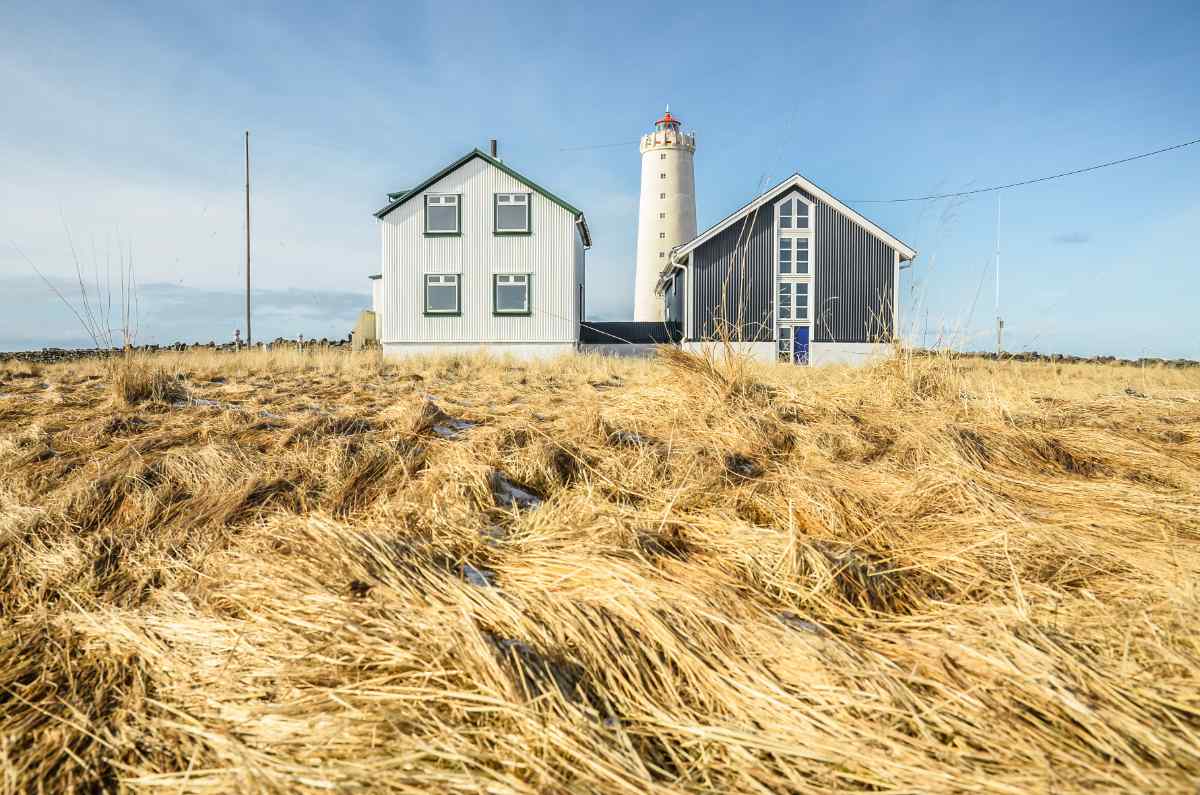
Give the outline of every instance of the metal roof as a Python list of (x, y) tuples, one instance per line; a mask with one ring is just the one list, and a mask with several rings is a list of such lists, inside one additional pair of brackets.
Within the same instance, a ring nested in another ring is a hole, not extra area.
[[(475, 158), (480, 158), (507, 174), (575, 216), (576, 221), (579, 226), (585, 245), (590, 247), (592, 242), (585, 218), (582, 211), (506, 165), (499, 160), (478, 149), (473, 150), (406, 192), (399, 194), (386, 206), (374, 214), (376, 218), (382, 218), (411, 199), (419, 195), (430, 186)], [(388, 194), (390, 198), (397, 194)]]
[(692, 240), (673, 249), (671, 260), (682, 262), (682, 257), (720, 232), (749, 212), (781, 196), (794, 188), (799, 188), (818, 198), (899, 252), (902, 261), (912, 260), (918, 254), (915, 250), (798, 173), (795, 173), (701, 233)]

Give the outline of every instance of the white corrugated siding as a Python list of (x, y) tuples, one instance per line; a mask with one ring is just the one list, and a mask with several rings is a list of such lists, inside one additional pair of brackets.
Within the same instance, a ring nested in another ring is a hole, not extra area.
[[(388, 342), (575, 342), (578, 334), (578, 280), (582, 279), (582, 246), (576, 247), (578, 235), (573, 214), (477, 157), (429, 187), (426, 192), (462, 194), (462, 235), (458, 237), (424, 237), (423, 232), (423, 201), (417, 196), (382, 219), (383, 341)], [(496, 236), (493, 232), (493, 195), (498, 192), (531, 192), (532, 234), (528, 236)], [(499, 273), (532, 273), (531, 316), (493, 316), (492, 275)], [(423, 313), (423, 275), (430, 273), (461, 273), (461, 316), (426, 317)]]
[(372, 291), (372, 310), (375, 316), (375, 336), (376, 340), (381, 339), (382, 331), (383, 289), (383, 279), (371, 279)]

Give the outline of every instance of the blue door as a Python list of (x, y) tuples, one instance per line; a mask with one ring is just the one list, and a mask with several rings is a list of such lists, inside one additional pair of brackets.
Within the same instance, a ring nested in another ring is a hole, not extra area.
[(809, 361), (809, 332), (810, 330), (808, 326), (794, 326), (793, 349), (793, 359), (794, 363), (807, 365)]

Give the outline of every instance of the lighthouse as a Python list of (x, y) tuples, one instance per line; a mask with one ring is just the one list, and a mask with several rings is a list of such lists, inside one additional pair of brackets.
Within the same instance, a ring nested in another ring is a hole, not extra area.
[(663, 301), (655, 292), (655, 287), (660, 273), (667, 264), (671, 249), (694, 238), (696, 234), (696, 214), (694, 176), (695, 135), (682, 132), (680, 121), (672, 116), (668, 106), (664, 116), (656, 122), (653, 131), (642, 136), (639, 146), (642, 160), (635, 289), (634, 320), (639, 321), (662, 321), (664, 316)]

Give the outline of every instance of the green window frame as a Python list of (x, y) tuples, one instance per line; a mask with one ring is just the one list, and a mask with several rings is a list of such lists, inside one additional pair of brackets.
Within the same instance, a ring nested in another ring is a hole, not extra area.
[[(430, 193), (424, 195), (423, 232), (425, 237), (446, 237), (461, 236), (462, 228), (462, 194), (446, 194)], [(455, 230), (439, 229), (430, 230), (430, 209), (431, 205), (437, 208), (444, 208), (452, 205), (455, 209)]]
[[(493, 202), (493, 228), (495, 236), (527, 236), (532, 234), (532, 193), (512, 192), (494, 193)], [(514, 206), (524, 206), (526, 211), (524, 228), (509, 227), (501, 229), (500, 220), (500, 210), (502, 204), (510, 208)]]
[[(460, 316), (462, 304), (462, 291), (461, 274), (424, 274), (423, 279), (423, 314), (427, 316)], [(444, 288), (452, 284), (455, 289), (454, 309), (430, 309), (430, 288)]]
[[(531, 315), (532, 297), (532, 274), (527, 273), (493, 274), (493, 315), (500, 316), (527, 316)], [(499, 309), (499, 292), (501, 287), (511, 288), (522, 284), (525, 289), (525, 295), (524, 308), (519, 310), (515, 309)]]

